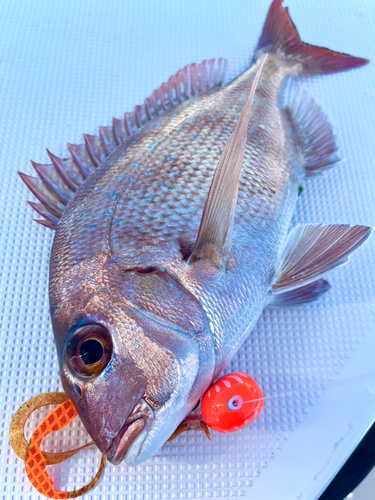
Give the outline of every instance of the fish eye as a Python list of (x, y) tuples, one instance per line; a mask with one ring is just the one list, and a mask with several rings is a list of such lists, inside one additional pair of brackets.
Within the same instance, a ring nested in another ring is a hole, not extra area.
[(101, 373), (107, 367), (112, 355), (112, 344), (111, 337), (106, 328), (98, 324), (89, 324), (79, 328), (72, 333), (66, 347), (65, 357), (70, 368), (74, 373), (84, 377), (92, 377)]
[(104, 350), (103, 346), (99, 340), (92, 338), (94, 339), (85, 340), (82, 344), (80, 348), (80, 355), (82, 360), (85, 365), (89, 366), (94, 364), (100, 362), (104, 354)]

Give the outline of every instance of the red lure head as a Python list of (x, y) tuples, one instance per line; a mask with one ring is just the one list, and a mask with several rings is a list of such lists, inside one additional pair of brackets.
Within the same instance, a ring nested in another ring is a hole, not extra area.
[(234, 372), (218, 379), (205, 394), (202, 400), (201, 407), (201, 411), (202, 417), (206, 424), (215, 431), (225, 433), (234, 432), (245, 427), (255, 420), (260, 414), (264, 406), (264, 398), (261, 389), (253, 378), (243, 372)]

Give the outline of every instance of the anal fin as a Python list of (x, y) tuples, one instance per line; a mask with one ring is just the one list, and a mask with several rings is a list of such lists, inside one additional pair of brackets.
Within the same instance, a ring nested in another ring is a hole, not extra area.
[(291, 308), (303, 306), (317, 300), (332, 287), (325, 279), (320, 279), (301, 287), (281, 293), (271, 295), (270, 301), (267, 306), (269, 308)]

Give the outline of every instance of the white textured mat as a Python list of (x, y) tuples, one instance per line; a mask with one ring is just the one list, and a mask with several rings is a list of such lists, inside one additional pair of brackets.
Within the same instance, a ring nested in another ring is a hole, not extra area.
[[(1, 248), (0, 255), (1, 386), (0, 500), (38, 498), (25, 475), (23, 462), (10, 449), (8, 435), (11, 417), (23, 402), (40, 393), (61, 389), (48, 309), (48, 262), (53, 233), (32, 222), (33, 213), (25, 201), (32, 198), (15, 171), (32, 172), (28, 159), (47, 164), (46, 146), (59, 156), (67, 154), (66, 142), (81, 143), (81, 132), (96, 133), (98, 125), (108, 125), (112, 116), (120, 117), (185, 64), (221, 56), (230, 60), (229, 79), (234, 77), (247, 67), (265, 18), (270, 0), (191, 0), (187, 1), (55, 0), (20, 1), (1, 0), (0, 11)], [(103, 480), (86, 498), (144, 500), (224, 497), (260, 500), (311, 500), (317, 498), (375, 419), (375, 236), (352, 257), (350, 264), (334, 273), (329, 279), (333, 288), (321, 302), (296, 311), (267, 311), (228, 369), (245, 370), (257, 380), (266, 396), (285, 394), (267, 400), (263, 415), (248, 429), (229, 435), (213, 434), (210, 444), (201, 433), (186, 434), (164, 448), (150, 462), (132, 469), (108, 465)], [(335, 125), (342, 162), (324, 177), (307, 182), (297, 208), (294, 222), (357, 223), (375, 226), (375, 3), (364, 0), (344, 1), (287, 0), (291, 15), (304, 41), (372, 59), (374, 63), (358, 70), (303, 81)], [(99, 463), (99, 452), (87, 449), (52, 471), (59, 488), (73, 489), (90, 481)], [(49, 443), (68, 449), (85, 442), (85, 430), (76, 422)], [(28, 426), (31, 431), (40, 420), (42, 412), (35, 413)]]

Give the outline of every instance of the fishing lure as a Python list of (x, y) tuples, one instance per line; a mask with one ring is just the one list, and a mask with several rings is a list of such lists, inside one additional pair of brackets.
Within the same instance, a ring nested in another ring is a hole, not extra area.
[[(27, 477), (36, 490), (45, 497), (60, 500), (79, 497), (94, 488), (104, 471), (107, 456), (102, 455), (100, 466), (94, 478), (85, 486), (69, 492), (55, 490), (55, 485), (48, 472), (46, 466), (56, 464), (65, 461), (83, 449), (95, 443), (90, 442), (85, 445), (70, 451), (61, 453), (47, 453), (41, 451), (41, 443), (49, 434), (60, 431), (79, 415), (70, 399), (63, 393), (50, 393), (34, 397), (23, 405), (17, 412), (12, 421), (10, 432), (10, 439), (12, 447), (19, 457), (25, 461)], [(262, 392), (256, 382), (248, 375), (243, 372), (235, 372), (219, 379), (208, 391), (203, 398), (201, 407), (202, 415), (196, 414), (189, 414), (168, 440), (170, 442), (182, 433), (191, 430), (203, 429), (209, 440), (211, 435), (206, 425), (220, 432), (229, 432), (238, 430), (256, 419), (264, 407), (264, 400)], [(24, 431), (26, 421), (33, 411), (53, 403), (60, 403), (38, 426), (33, 433), (29, 443), (25, 440)], [(213, 394), (220, 392), (220, 385), (225, 386), (219, 398)]]
[[(57, 453), (41, 452), (41, 444), (45, 437), (52, 433), (57, 432), (65, 428), (78, 414), (71, 400), (63, 393), (46, 393), (32, 398), (21, 406), (13, 418), (10, 429), (10, 442), (14, 451), (25, 463), (27, 477), (36, 490), (47, 498), (60, 499), (75, 498), (86, 493), (96, 485), (103, 473), (106, 462), (106, 458), (103, 454), (99, 468), (94, 478), (85, 486), (69, 492), (57, 491), (53, 481), (49, 475), (46, 466), (60, 463), (70, 458), (83, 449), (94, 444), (90, 442), (83, 446), (67, 452)], [(37, 426), (28, 444), (25, 438), (24, 431), (26, 421), (33, 411), (51, 404), (60, 404)]]
[(259, 386), (253, 378), (243, 372), (234, 372), (218, 379), (205, 394), (202, 400), (201, 407), (202, 418), (209, 427), (218, 432), (226, 433), (235, 432), (247, 426), (255, 420), (260, 414), (264, 407), (264, 398), (261, 390)]

